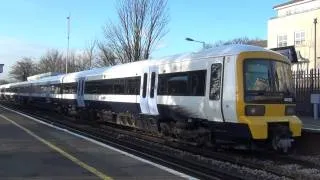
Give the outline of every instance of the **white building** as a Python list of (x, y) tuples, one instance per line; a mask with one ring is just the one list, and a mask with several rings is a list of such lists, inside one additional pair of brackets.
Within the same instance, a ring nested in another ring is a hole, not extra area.
[[(268, 22), (268, 48), (274, 48), (294, 45), (296, 49), (299, 61), (300, 62), (293, 66), (294, 70), (298, 69), (305, 70), (314, 68), (315, 56), (315, 41), (316, 43), (316, 64), (317, 68), (320, 68), (320, 29), (320, 0), (291, 0), (291, 1), (281, 4), (274, 6), (273, 10), (276, 10), (276, 16), (271, 18)], [(316, 33), (315, 30), (315, 22), (316, 17), (318, 22), (316, 25)]]

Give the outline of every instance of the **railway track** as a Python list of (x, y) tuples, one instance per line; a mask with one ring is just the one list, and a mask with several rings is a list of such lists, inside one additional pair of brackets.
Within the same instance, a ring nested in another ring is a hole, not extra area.
[(278, 166), (264, 164), (260, 161), (264, 161), (277, 158), (278, 165), (291, 164), (301, 164), (308, 168), (315, 167), (320, 169), (320, 167), (310, 162), (303, 161), (286, 156), (277, 156), (269, 154), (269, 155), (260, 156), (257, 154), (249, 155), (249, 154), (230, 151), (222, 152), (216, 152), (209, 149), (202, 148), (184, 145), (176, 142), (169, 142), (154, 136), (149, 136), (145, 134), (138, 133), (129, 129), (118, 129), (105, 125), (101, 129), (101, 126), (98, 127), (86, 125), (77, 125), (70, 120), (72, 119), (64, 117), (64, 120), (56, 120), (62, 117), (52, 113), (45, 115), (36, 112), (30, 113), (31, 111), (27, 112), (18, 106), (3, 104), (9, 107), (44, 121), (97, 140), (115, 147), (133, 154), (163, 165), (180, 171), (201, 179), (288, 179), (297, 179), (297, 177), (303, 179), (305, 176), (286, 171), (280, 171)]
[(115, 134), (116, 132), (107, 131), (102, 129), (91, 127), (80, 125), (75, 126), (74, 124), (69, 121), (62, 121), (54, 120), (54, 117), (49, 118), (49, 116), (40, 115), (36, 112), (32, 113), (24, 111), (16, 106), (6, 104), (6, 107), (13, 109), (17, 111), (38, 119), (45, 122), (68, 130), (84, 136), (89, 137), (96, 140), (104, 143), (119, 149), (143, 158), (160, 164), (182, 172), (187, 173), (195, 177), (202, 179), (245, 179), (238, 176), (224, 171), (220, 169), (213, 169), (205, 167), (203, 165), (190, 162), (190, 161), (178, 158), (171, 154), (161, 151), (153, 146), (149, 146), (149, 144), (144, 144), (131, 141), (125, 140), (127, 138), (119, 138), (119, 134)]

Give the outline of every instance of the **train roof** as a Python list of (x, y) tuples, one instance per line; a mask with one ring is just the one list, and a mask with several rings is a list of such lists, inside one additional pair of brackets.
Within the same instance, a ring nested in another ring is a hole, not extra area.
[(115, 76), (119, 77), (124, 76), (122, 77), (136, 76), (136, 70), (140, 71), (144, 66), (166, 64), (176, 62), (186, 61), (196, 59), (202, 59), (206, 58), (240, 54), (242, 52), (263, 51), (277, 53), (270, 50), (265, 49), (261, 47), (249, 45), (237, 45), (227, 45), (206, 49), (198, 52), (188, 53), (184, 53), (163, 57), (159, 58), (155, 58), (147, 60), (143, 60), (125, 64), (116, 65), (109, 68), (104, 71), (95, 74), (87, 75), (87, 80), (95, 80), (109, 78), (113, 78), (114, 74), (118, 74)]
[(159, 59), (152, 59), (150, 60), (163, 61), (161, 62), (171, 61), (193, 59), (201, 59), (206, 58), (223, 56), (232, 55), (237, 55), (243, 52), (251, 52), (258, 51), (271, 52), (279, 54), (279, 53), (257, 46), (239, 44), (236, 44), (232, 45), (225, 45), (217, 47), (214, 47), (199, 51), (200, 52), (187, 53), (179, 54), (171, 56), (164, 57)]
[(89, 75), (100, 74), (101, 74), (108, 69), (112, 67), (103, 67), (101, 68), (97, 68), (89, 70), (76, 72), (67, 74), (63, 77), (63, 83), (76, 82), (78, 78), (84, 77)]
[(52, 84), (61, 83), (62, 79), (65, 75), (63, 74), (61, 75), (59, 75), (47, 77), (42, 78), (37, 80), (25, 81), (26, 82), (24, 83), (37, 85), (42, 84)]
[(216, 47), (210, 48), (193, 54), (194, 57), (203, 58), (214, 57), (230, 55), (237, 55), (243, 52), (248, 52), (260, 51), (271, 52), (275, 53), (275, 52), (258, 46), (246, 45), (240, 44), (236, 44), (234, 45), (227, 45)]
[(111, 75), (110, 74), (119, 72), (124, 72), (124, 74), (137, 67), (139, 67), (139, 69), (144, 66), (149, 65), (165, 64), (167, 63), (183, 61), (194, 59), (202, 59), (206, 58), (223, 56), (230, 55), (235, 55), (239, 54), (243, 52), (248, 52), (258, 51), (271, 52), (279, 54), (279, 53), (261, 47), (249, 45), (234, 44), (236, 45), (224, 45), (222, 46), (209, 48), (198, 52), (177, 54), (160, 58), (156, 58), (145, 60), (124, 64), (117, 65), (108, 67), (99, 68), (83, 71), (66, 74), (54, 76), (47, 77), (37, 80), (23, 82), (11, 84), (9, 85), (22, 84), (20, 85), (32, 83), (35, 84), (50, 83), (48, 84), (55, 83), (61, 83), (76, 82), (77, 79), (81, 77), (91, 77), (94, 79), (98, 78), (99, 79), (107, 74)]

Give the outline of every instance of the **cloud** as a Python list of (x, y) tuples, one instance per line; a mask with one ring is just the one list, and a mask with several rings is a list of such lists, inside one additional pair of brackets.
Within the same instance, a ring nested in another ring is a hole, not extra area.
[(46, 50), (50, 47), (32, 42), (29, 42), (25, 40), (18, 39), (13, 37), (4, 36), (0, 36), (0, 63), (4, 64), (4, 72), (0, 74), (0, 79), (6, 79), (10, 78), (8, 73), (10, 70), (12, 65), (23, 57), (39, 58), (42, 54), (46, 52)]

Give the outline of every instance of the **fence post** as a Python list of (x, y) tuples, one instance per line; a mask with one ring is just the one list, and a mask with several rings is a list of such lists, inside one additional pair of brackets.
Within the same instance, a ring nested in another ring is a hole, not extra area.
[(313, 91), (314, 86), (313, 75), (314, 71), (312, 68), (310, 71), (311, 87), (311, 91)]

